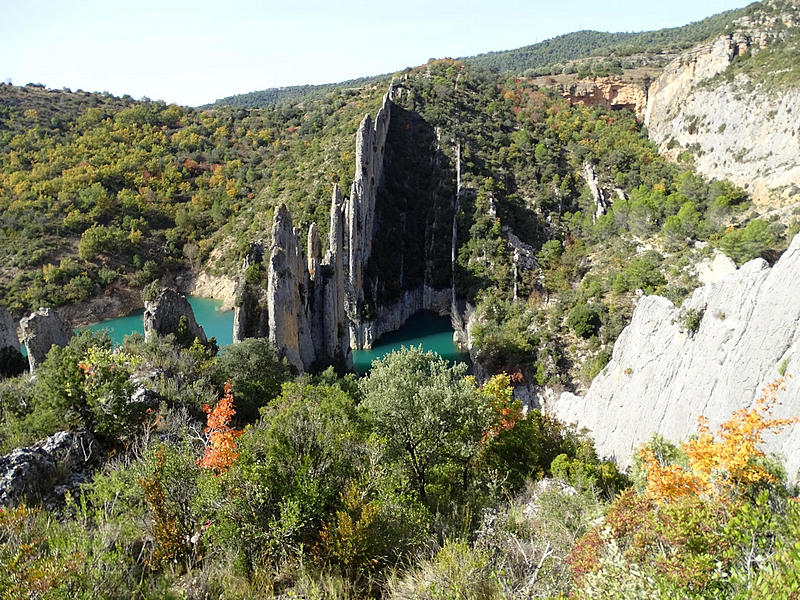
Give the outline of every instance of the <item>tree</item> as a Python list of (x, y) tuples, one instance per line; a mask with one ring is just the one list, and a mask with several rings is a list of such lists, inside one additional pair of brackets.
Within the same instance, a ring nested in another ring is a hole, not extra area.
[(216, 358), (212, 368), (213, 377), (217, 385), (222, 386), (226, 381), (230, 381), (237, 400), (238, 422), (248, 422), (257, 419), (259, 408), (266, 405), (280, 394), (282, 384), (290, 379), (290, 368), (286, 360), (279, 360), (277, 349), (266, 338), (248, 338), (239, 343), (229, 346), (222, 355)]
[(683, 496), (692, 495), (714, 498), (742, 493), (753, 486), (765, 483), (773, 483), (776, 479), (764, 466), (765, 452), (759, 447), (766, 432), (777, 432), (787, 425), (797, 422), (797, 418), (770, 418), (771, 410), (776, 402), (777, 392), (784, 389), (782, 377), (765, 388), (754, 408), (736, 410), (728, 421), (720, 425), (717, 434), (713, 434), (705, 417), (698, 418), (698, 434), (682, 444), (681, 448), (687, 459), (687, 466), (671, 463), (664, 464), (648, 446), (643, 447), (640, 457), (647, 471), (647, 482), (645, 493), (648, 497), (660, 502), (666, 502)]
[(238, 457), (238, 453), (236, 440), (244, 431), (230, 428), (230, 422), (236, 411), (233, 406), (234, 400), (230, 381), (225, 383), (223, 397), (213, 409), (208, 405), (204, 405), (203, 409), (207, 416), (207, 425), (204, 431), (208, 436), (207, 442), (204, 449), (204, 455), (197, 461), (198, 465), (219, 474), (228, 470)]
[(366, 419), (377, 433), (385, 438), (387, 458), (396, 460), (403, 464), (410, 476), (422, 501), (428, 503), (428, 487), (432, 483), (433, 473), (449, 465), (459, 467), (464, 488), (468, 482), (470, 466), (496, 416), (488, 397), (480, 392), (471, 381), (465, 378), (467, 366), (462, 363), (451, 366), (442, 358), (431, 352), (424, 353), (421, 348), (406, 348), (393, 352), (377, 362), (362, 383), (365, 398), (361, 406)]

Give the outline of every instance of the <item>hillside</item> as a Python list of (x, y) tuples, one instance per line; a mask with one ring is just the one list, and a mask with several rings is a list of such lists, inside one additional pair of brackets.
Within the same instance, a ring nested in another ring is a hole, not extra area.
[[(0, 87), (0, 597), (14, 600), (83, 598), (274, 600), (481, 600), (590, 598), (793, 599), (800, 595), (800, 530), (798, 418), (800, 219), (796, 37), (800, 16), (793, 2), (769, 0), (683, 27), (641, 34), (579, 32), (524, 49), (461, 60), (437, 59), (390, 76), (258, 92), (202, 109), (38, 86)], [(351, 356), (423, 309), (445, 315), (472, 365), (452, 364), (418, 346), (388, 353), (357, 377)], [(173, 289), (197, 279), (224, 293), (234, 307), (234, 343), (222, 349), (199, 326), (188, 301)], [(145, 301), (144, 331), (114, 345), (108, 335), (73, 326), (137, 308)], [(30, 361), (18, 351), (18, 323)]]

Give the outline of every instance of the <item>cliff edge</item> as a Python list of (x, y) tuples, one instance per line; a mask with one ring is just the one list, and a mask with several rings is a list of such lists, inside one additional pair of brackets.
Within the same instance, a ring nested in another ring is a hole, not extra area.
[[(778, 397), (782, 404), (773, 411), (776, 417), (800, 415), (800, 238), (799, 234), (772, 269), (761, 259), (752, 260), (726, 277), (697, 289), (678, 310), (668, 299), (657, 296), (645, 296), (639, 301), (630, 324), (617, 340), (611, 361), (594, 380), (584, 398), (566, 392), (548, 408), (560, 419), (591, 430), (599, 454), (615, 458), (623, 466), (628, 465), (637, 449), (655, 432), (673, 441), (684, 439), (696, 430), (697, 418), (703, 414), (710, 419), (712, 427), (728, 419), (735, 409), (752, 407), (764, 386), (787, 374), (786, 389)], [(790, 479), (796, 479), (800, 463), (800, 425), (796, 425), (779, 435), (767, 438), (768, 449), (783, 456)]]

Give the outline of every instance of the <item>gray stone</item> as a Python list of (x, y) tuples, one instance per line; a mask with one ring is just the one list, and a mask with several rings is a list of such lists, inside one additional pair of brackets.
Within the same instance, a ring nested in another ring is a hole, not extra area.
[(20, 348), (20, 343), (17, 334), (17, 324), (13, 318), (4, 308), (0, 308), (0, 349), (7, 347), (11, 347), (18, 351)]
[(29, 365), (32, 372), (45, 358), (47, 353), (53, 345), (63, 347), (67, 345), (74, 334), (72, 329), (69, 325), (53, 308), (40, 308), (29, 316), (24, 318), (20, 322), (23, 338), (27, 350)]
[(274, 214), (267, 281), (267, 306), (269, 322), (269, 338), (276, 346), (284, 357), (301, 372), (308, 368), (315, 360), (313, 343), (309, 325), (308, 312), (310, 279), (304, 253), (300, 247), (297, 231), (293, 228), (291, 216), (285, 205), (281, 204)]
[(350, 195), (346, 202), (347, 236), (346, 247), (348, 248), (347, 269), (347, 313), (351, 323), (351, 344), (358, 348), (363, 347), (363, 340), (359, 338), (360, 309), (364, 301), (364, 270), (371, 254), (375, 219), (375, 205), (378, 188), (383, 178), (384, 153), (391, 113), (390, 91), (384, 98), (383, 105), (377, 115), (374, 123), (369, 115), (365, 116), (358, 129), (356, 143), (356, 169)]
[[(777, 397), (782, 402), (774, 411), (775, 417), (800, 416), (800, 237), (798, 235), (771, 270), (762, 259), (750, 261), (728, 276), (698, 289), (678, 309), (666, 298), (645, 295), (638, 303), (629, 326), (625, 328), (615, 344), (612, 360), (593, 381), (584, 398), (566, 392), (550, 408), (558, 418), (590, 429), (600, 455), (613, 457), (622, 465), (628, 465), (634, 453), (654, 432), (674, 441), (684, 439), (696, 430), (698, 416), (705, 415), (713, 427), (729, 419), (734, 410), (753, 407), (764, 386), (778, 379), (782, 372), (794, 376), (786, 380), (786, 390)], [(794, 425), (779, 435), (766, 436), (767, 448), (784, 456), (789, 477), (795, 479), (800, 465), (800, 426)], [(687, 311), (695, 311), (702, 317), (695, 331), (686, 329)]]
[(145, 302), (145, 308), (143, 316), (145, 339), (149, 341), (156, 335), (178, 334), (179, 326), (182, 317), (185, 317), (189, 341), (197, 338), (203, 343), (208, 342), (203, 328), (196, 321), (192, 308), (185, 296), (169, 288), (162, 288), (154, 298)]
[(10, 453), (0, 457), (0, 506), (7, 506), (15, 503), (28, 494), (46, 495), (60, 479), (64, 481), (81, 479), (81, 473), (96, 457), (98, 451), (96, 442), (92, 435), (86, 431), (74, 432), (61, 431), (29, 447), (16, 449)]
[(783, 35), (783, 31), (768, 35), (755, 24), (742, 19), (737, 25), (741, 30), (694, 48), (680, 55), (668, 65), (660, 76), (649, 88), (645, 120), (649, 136), (658, 144), (661, 152), (675, 158), (688, 149), (693, 148), (694, 163), (698, 171), (710, 179), (727, 179), (743, 187), (757, 200), (766, 200), (777, 196), (795, 200), (799, 198), (796, 186), (800, 180), (800, 157), (797, 134), (797, 116), (800, 111), (800, 91), (795, 86), (779, 87), (763, 85), (742, 74), (732, 79), (716, 77), (727, 69), (735, 57), (746, 52), (754, 53)]

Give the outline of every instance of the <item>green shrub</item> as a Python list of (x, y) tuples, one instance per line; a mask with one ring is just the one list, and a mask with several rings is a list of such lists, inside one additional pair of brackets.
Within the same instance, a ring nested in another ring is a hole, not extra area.
[(258, 416), (258, 410), (266, 405), (280, 394), (282, 384), (290, 379), (290, 368), (287, 361), (278, 359), (277, 348), (265, 338), (248, 338), (239, 343), (227, 347), (224, 353), (216, 358), (211, 367), (212, 378), (220, 389), (226, 380), (232, 382), (237, 412), (236, 421), (242, 423), (254, 421)]
[(584, 303), (580, 303), (572, 310), (567, 318), (567, 324), (579, 337), (588, 338), (596, 334), (601, 326), (601, 312), (595, 307)]

